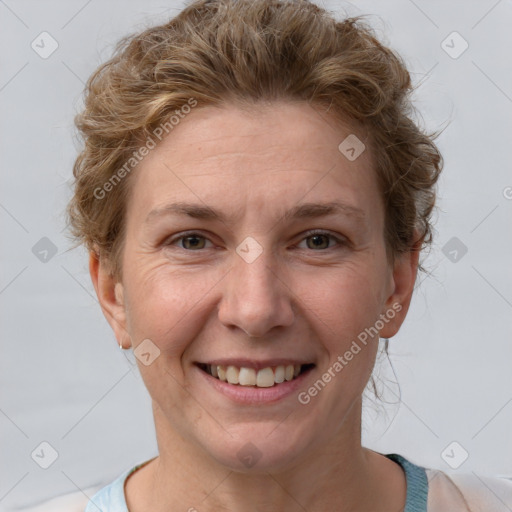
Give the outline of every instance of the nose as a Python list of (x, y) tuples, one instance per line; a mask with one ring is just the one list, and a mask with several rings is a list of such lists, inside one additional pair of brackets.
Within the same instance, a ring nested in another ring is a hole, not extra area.
[(263, 337), (276, 327), (283, 327), (290, 326), (294, 320), (294, 313), (291, 302), (292, 294), (285, 280), (264, 252), (254, 261), (249, 263), (234, 254), (234, 262), (224, 282), (225, 287), (222, 299), (219, 305), (219, 320), (227, 327), (240, 329), (251, 337)]

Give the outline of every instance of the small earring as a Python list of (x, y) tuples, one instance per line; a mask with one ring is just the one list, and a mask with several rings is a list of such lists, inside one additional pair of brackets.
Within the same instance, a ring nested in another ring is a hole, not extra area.
[(123, 343), (119, 343), (119, 347), (122, 351), (124, 349), (123, 345), (121, 344)]

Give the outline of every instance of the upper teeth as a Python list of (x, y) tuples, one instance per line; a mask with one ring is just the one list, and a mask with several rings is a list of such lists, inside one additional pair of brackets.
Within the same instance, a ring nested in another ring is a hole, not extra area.
[(213, 376), (225, 382), (232, 384), (237, 384), (245, 386), (271, 387), (276, 383), (280, 383), (291, 380), (295, 377), (299, 375), (301, 369), (301, 365), (290, 365), (280, 365), (274, 368), (270, 367), (263, 368), (257, 371), (253, 368), (229, 366), (213, 365), (207, 365), (207, 371)]

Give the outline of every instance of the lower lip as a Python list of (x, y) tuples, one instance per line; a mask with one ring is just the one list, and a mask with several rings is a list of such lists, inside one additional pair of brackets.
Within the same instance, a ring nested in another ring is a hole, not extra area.
[(195, 368), (205, 381), (209, 385), (235, 402), (242, 404), (263, 404), (277, 402), (293, 394), (297, 395), (300, 389), (303, 388), (305, 380), (314, 368), (309, 369), (290, 381), (286, 381), (268, 388), (260, 388), (251, 386), (233, 385), (215, 378), (196, 366)]

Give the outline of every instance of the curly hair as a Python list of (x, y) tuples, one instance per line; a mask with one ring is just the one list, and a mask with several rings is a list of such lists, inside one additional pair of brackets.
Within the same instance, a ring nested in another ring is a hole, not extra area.
[[(230, 103), (250, 108), (259, 102), (288, 101), (306, 102), (341, 121), (364, 127), (385, 209), (385, 238), (388, 255), (394, 257), (415, 247), (425, 248), (432, 240), (431, 214), (435, 204), (435, 185), (442, 168), (442, 158), (434, 142), (435, 136), (424, 133), (412, 119), (413, 110), (410, 95), (413, 89), (409, 73), (400, 57), (379, 42), (371, 29), (359, 18), (335, 19), (331, 14), (306, 0), (196, 0), (165, 24), (156, 26), (122, 40), (110, 60), (99, 67), (89, 79), (85, 91), (85, 107), (74, 121), (84, 140), (84, 147), (74, 163), (74, 193), (67, 210), (71, 233), (76, 240), (111, 263), (112, 274), (122, 278), (120, 259), (123, 250), (125, 212), (130, 190), (130, 176), (126, 164), (155, 131), (183, 106), (195, 102), (200, 107)], [(113, 183), (121, 168), (123, 178)]]

